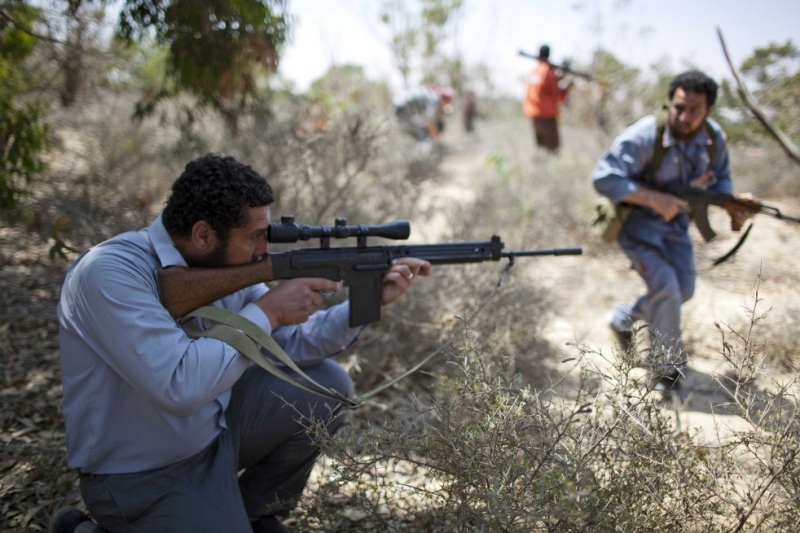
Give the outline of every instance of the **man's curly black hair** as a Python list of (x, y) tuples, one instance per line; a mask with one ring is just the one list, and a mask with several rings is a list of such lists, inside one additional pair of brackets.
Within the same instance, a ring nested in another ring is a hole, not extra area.
[(200, 220), (204, 220), (214, 229), (223, 242), (227, 240), (232, 229), (245, 226), (248, 222), (250, 208), (268, 205), (274, 201), (273, 192), (266, 179), (249, 166), (241, 163), (231, 157), (225, 157), (215, 154), (208, 154), (188, 163), (180, 176), (173, 184), (172, 191), (162, 215), (162, 222), (171, 236), (190, 236), (193, 225)]
[(670, 82), (668, 96), (671, 101), (678, 87), (682, 88), (685, 92), (704, 93), (707, 97), (707, 102), (709, 106), (713, 106), (716, 100), (718, 87), (717, 83), (703, 72), (696, 70), (692, 70), (678, 75)]

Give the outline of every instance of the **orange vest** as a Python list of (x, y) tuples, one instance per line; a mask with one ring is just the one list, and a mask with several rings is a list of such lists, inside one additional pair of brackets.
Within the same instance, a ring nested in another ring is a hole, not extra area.
[(536, 118), (555, 118), (559, 116), (559, 106), (565, 99), (567, 92), (559, 87), (559, 79), (555, 71), (547, 62), (540, 61), (527, 78), (527, 89), (526, 96), (523, 102), (523, 112), (527, 117)]

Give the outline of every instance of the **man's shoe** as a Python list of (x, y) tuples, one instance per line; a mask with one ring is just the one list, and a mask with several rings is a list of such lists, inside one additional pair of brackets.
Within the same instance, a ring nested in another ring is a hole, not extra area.
[(52, 515), (48, 529), (49, 533), (98, 533), (106, 531), (97, 525), (84, 513), (74, 507), (68, 506), (59, 509)]
[(678, 369), (674, 369), (668, 372), (658, 372), (654, 373), (650, 380), (650, 384), (653, 390), (660, 392), (665, 400), (673, 396), (678, 398), (682, 402), (686, 399), (687, 393), (685, 388), (681, 385), (686, 373)]
[(679, 371), (676, 370), (666, 374), (654, 377), (654, 389), (663, 392), (669, 392), (680, 386), (680, 378), (682, 377)]
[(633, 331), (629, 329), (630, 330), (626, 330), (618, 329), (613, 323), (608, 325), (615, 336), (620, 351), (626, 354), (629, 354), (633, 343)]
[(253, 533), (285, 533), (288, 531), (279, 519), (272, 515), (270, 515), (261, 517), (258, 521), (251, 522)]
[(633, 306), (630, 304), (620, 304), (613, 309), (609, 317), (608, 322), (609, 326), (614, 334), (618, 344), (619, 349), (625, 354), (629, 354), (632, 347), (634, 334), (633, 325), (636, 320), (633, 316)]

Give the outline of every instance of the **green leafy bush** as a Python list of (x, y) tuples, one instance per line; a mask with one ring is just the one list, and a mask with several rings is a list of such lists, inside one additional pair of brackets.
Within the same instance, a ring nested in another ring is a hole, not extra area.
[(0, 209), (10, 209), (16, 207), (20, 198), (25, 194), (32, 177), (43, 170), (44, 151), (47, 146), (47, 127), (44, 123), (44, 106), (37, 100), (27, 95), (33, 73), (28, 71), (25, 60), (32, 53), (37, 40), (32, 31), (38, 10), (21, 4), (15, 4), (0, 8), (5, 16), (0, 21)]

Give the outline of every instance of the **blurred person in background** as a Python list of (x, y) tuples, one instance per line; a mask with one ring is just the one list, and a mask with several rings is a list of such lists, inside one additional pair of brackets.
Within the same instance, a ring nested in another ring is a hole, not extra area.
[(524, 114), (531, 119), (535, 144), (551, 153), (557, 152), (560, 146), (560, 138), (558, 124), (558, 118), (560, 114), (560, 107), (566, 100), (573, 85), (571, 81), (564, 80), (562, 71), (550, 63), (550, 46), (542, 45), (539, 51), (538, 62), (527, 78), (526, 94), (522, 105)]
[(431, 141), (436, 144), (441, 143), (445, 115), (452, 112), (454, 93), (452, 89), (444, 87), (425, 87), (402, 96), (395, 101), (395, 114), (406, 132), (419, 142)]

